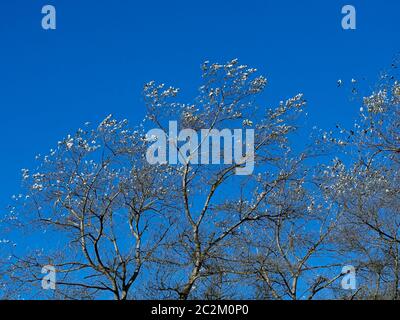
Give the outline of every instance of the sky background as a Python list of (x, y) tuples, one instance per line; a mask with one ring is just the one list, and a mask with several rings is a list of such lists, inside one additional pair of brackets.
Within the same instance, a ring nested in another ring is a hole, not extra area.
[[(1, 112), (0, 207), (4, 208), (10, 201), (11, 195), (19, 193), (21, 168), (32, 168), (36, 153), (44, 154), (65, 136), (83, 125), (87, 121), (97, 124), (111, 112), (118, 119), (127, 118), (133, 126), (143, 118), (145, 111), (141, 93), (144, 82), (154, 80), (181, 88), (188, 99), (195, 95), (200, 84), (200, 66), (203, 61), (224, 62), (237, 57), (241, 63), (257, 68), (269, 81), (263, 105), (269, 107), (300, 92), (304, 93), (308, 103), (309, 122), (323, 128), (330, 129), (338, 122), (349, 126), (358, 115), (359, 105), (349, 102), (349, 87), (337, 88), (337, 80), (342, 78), (346, 85), (352, 77), (372, 87), (381, 71), (389, 67), (399, 48), (400, 25), (399, 20), (400, 0), (338, 1), (334, 0), (224, 1), (211, 0), (195, 1), (62, 0), (0, 0), (0, 108)], [(47, 4), (55, 5), (57, 12), (57, 30), (44, 31), (41, 26), (41, 8)], [(357, 13), (357, 30), (343, 30), (341, 26), (341, 8), (348, 3), (356, 7)]]

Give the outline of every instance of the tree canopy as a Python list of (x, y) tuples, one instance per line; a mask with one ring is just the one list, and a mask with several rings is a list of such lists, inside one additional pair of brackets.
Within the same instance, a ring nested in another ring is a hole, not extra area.
[[(10, 236), (0, 240), (4, 249), (0, 258), (0, 292), (5, 298), (116, 299), (307, 299), (330, 298), (353, 299), (398, 299), (400, 272), (400, 131), (400, 85), (395, 74), (384, 73), (375, 89), (360, 102), (360, 116), (352, 128), (337, 127), (329, 131), (304, 129), (306, 101), (302, 93), (279, 102), (274, 107), (266, 106), (263, 93), (268, 79), (257, 74), (257, 70), (241, 64), (236, 59), (223, 64), (205, 62), (202, 66), (202, 83), (197, 97), (188, 102), (180, 102), (180, 90), (153, 81), (145, 85), (143, 93), (147, 114), (142, 123), (132, 127), (127, 120), (119, 121), (110, 115), (96, 127), (89, 124), (63, 139), (46, 155), (37, 157), (37, 168), (22, 169), (22, 191), (1, 221), (1, 228)], [(155, 128), (168, 132), (168, 123), (173, 120), (181, 128), (189, 128), (198, 133), (202, 130), (254, 129), (254, 172), (250, 175), (235, 175), (236, 169), (244, 167), (244, 163), (194, 164), (190, 162), (149, 164), (145, 156), (153, 141), (146, 132)], [(42, 290), (42, 269), (45, 265), (54, 266), (57, 272), (56, 290)], [(342, 270), (347, 265), (355, 266), (357, 285), (355, 290), (343, 290), (339, 284), (345, 275)], [(25, 245), (22, 249), (12, 243), (19, 237)], [(305, 130), (309, 140), (298, 143)]]

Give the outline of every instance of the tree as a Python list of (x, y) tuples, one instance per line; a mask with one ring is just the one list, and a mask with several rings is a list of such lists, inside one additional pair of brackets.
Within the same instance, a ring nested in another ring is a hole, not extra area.
[[(247, 127), (255, 128), (254, 149), (255, 163), (259, 170), (255, 175), (235, 176), (236, 168), (245, 166), (244, 162), (215, 165), (192, 165), (190, 160), (205, 143), (209, 136), (199, 142), (199, 148), (188, 154), (186, 162), (177, 167), (173, 174), (176, 181), (176, 188), (172, 190), (173, 197), (179, 205), (176, 215), (176, 228), (171, 239), (163, 244), (165, 248), (163, 256), (158, 258), (157, 280), (151, 295), (161, 292), (162, 297), (183, 299), (204, 297), (215, 291), (208, 282), (215, 283), (215, 279), (220, 279), (220, 286), (226, 287), (230, 280), (223, 266), (230, 255), (232, 243), (245, 227), (253, 228), (254, 224), (263, 220), (273, 218), (276, 214), (268, 209), (268, 199), (283, 182), (291, 178), (290, 174), (278, 168), (284, 162), (288, 145), (288, 137), (296, 128), (294, 121), (302, 111), (305, 103), (301, 94), (281, 103), (275, 108), (266, 108), (259, 113), (257, 109), (256, 96), (262, 92), (267, 82), (264, 77), (254, 77), (256, 70), (243, 65), (239, 65), (237, 60), (233, 60), (223, 65), (206, 63), (202, 66), (204, 83), (200, 88), (200, 93), (193, 104), (178, 103), (174, 99), (178, 91), (172, 87), (166, 90), (152, 82), (146, 86), (146, 99), (149, 112), (148, 118), (160, 129), (168, 133), (167, 124), (172, 119), (178, 119), (178, 127), (185, 128), (189, 127), (199, 133), (203, 127), (210, 131)], [(221, 155), (224, 146), (221, 142)], [(228, 297), (225, 293), (219, 297)], [(228, 142), (225, 136), (224, 145)]]
[(326, 185), (326, 191), (329, 197), (341, 208), (345, 211), (344, 220), (340, 226), (338, 246), (341, 250), (356, 267), (360, 286), (355, 298), (382, 299), (399, 299), (400, 259), (399, 253), (400, 237), (399, 203), (400, 169), (400, 85), (395, 76), (385, 73), (381, 78), (376, 91), (363, 99), (363, 104), (360, 109), (361, 121), (351, 130), (342, 130), (345, 137), (342, 141), (342, 146), (347, 154), (342, 158), (335, 159), (333, 165), (327, 167), (326, 176), (330, 180)]
[[(168, 201), (165, 198), (166, 190), (160, 182), (169, 171), (161, 167), (155, 168), (147, 164), (144, 154), (146, 143), (140, 130), (133, 131), (129, 129), (126, 121), (117, 122), (110, 115), (95, 130), (81, 129), (59, 142), (57, 148), (50, 151), (49, 155), (39, 158), (40, 164), (34, 172), (27, 170), (22, 171), (26, 195), (17, 197), (19, 204), (12, 212), (20, 227), (47, 234), (46, 243), (32, 235), (32, 240), (40, 244), (31, 252), (26, 252), (22, 257), (16, 256), (10, 271), (14, 286), (21, 286), (18, 291), (25, 287), (29, 290), (31, 285), (41, 286), (41, 268), (46, 265), (53, 265), (57, 271), (57, 285), (59, 289), (55, 291), (56, 298), (87, 299), (98, 297), (108, 297), (110, 293), (117, 299), (126, 299), (131, 291), (139, 276), (168, 231), (169, 224), (160, 208), (161, 201), (165, 212)], [(48, 292), (43, 290), (35, 290), (35, 297)]]
[[(24, 193), (14, 197), (16, 202), (1, 223), (10, 231), (9, 239), (20, 239), (16, 245), (4, 240), (10, 249), (4, 255), (0, 277), (6, 298), (35, 297), (71, 299), (93, 299), (98, 298), (131, 299), (145, 298), (158, 299), (308, 299), (331, 298), (358, 299), (399, 299), (399, 226), (400, 85), (394, 76), (385, 77), (378, 91), (364, 98), (360, 121), (350, 130), (341, 129), (337, 135), (318, 131), (318, 139), (312, 138), (302, 145), (292, 143), (299, 131), (306, 102), (301, 93), (272, 108), (260, 103), (267, 81), (252, 68), (241, 64), (236, 59), (223, 64), (205, 62), (202, 66), (202, 83), (198, 96), (189, 102), (179, 102), (179, 89), (150, 82), (144, 86), (144, 98), (147, 109), (146, 119), (133, 130), (126, 120), (118, 121), (109, 115), (98, 127), (92, 128), (90, 124), (63, 139), (47, 156), (38, 156), (39, 166), (34, 170), (22, 170)], [(358, 289), (348, 292), (341, 289), (342, 266), (353, 265), (357, 273)], [(55, 266), (57, 277), (55, 291), (41, 289), (43, 266)]]

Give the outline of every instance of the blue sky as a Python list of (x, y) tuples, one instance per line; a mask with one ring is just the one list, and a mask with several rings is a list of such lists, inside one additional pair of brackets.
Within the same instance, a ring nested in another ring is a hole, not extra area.
[[(269, 106), (302, 91), (309, 102), (309, 122), (328, 129), (339, 123), (350, 124), (358, 114), (358, 106), (348, 102), (349, 93), (347, 88), (337, 88), (337, 80), (363, 79), (366, 85), (373, 85), (380, 71), (389, 66), (399, 47), (400, 24), (398, 20), (400, 5), (398, 0), (339, 1), (304, 0), (225, 1), (209, 0), (198, 1), (58, 0), (1, 0), (0, 5), (0, 108), (2, 113), (0, 131), (2, 146), (0, 161), (0, 204), (2, 208), (9, 203), (11, 195), (19, 192), (20, 169), (32, 167), (35, 154), (45, 153), (67, 134), (75, 130), (87, 121), (97, 123), (111, 112), (118, 118), (128, 118), (132, 124), (140, 121), (145, 111), (141, 95), (142, 85), (152, 79), (182, 88), (188, 97), (195, 94), (200, 81), (200, 64), (204, 61), (223, 62), (238, 57), (241, 62), (256, 68), (269, 79), (264, 105)], [(41, 8), (48, 3), (57, 8), (57, 30), (47, 32), (41, 28)], [(357, 30), (345, 30), (341, 28), (341, 8), (346, 4), (353, 4), (357, 11)]]

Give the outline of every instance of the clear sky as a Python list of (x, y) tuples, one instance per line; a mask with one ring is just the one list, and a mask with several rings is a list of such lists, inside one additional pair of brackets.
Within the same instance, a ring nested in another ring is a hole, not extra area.
[[(380, 71), (388, 67), (399, 48), (400, 25), (399, 20), (400, 0), (350, 0), (346, 1), (328, 0), (273, 0), (179, 1), (87, 0), (0, 0), (0, 107), (1, 113), (0, 204), (2, 208), (10, 202), (11, 195), (19, 192), (20, 168), (31, 168), (35, 154), (45, 153), (67, 134), (74, 131), (86, 121), (97, 123), (110, 113), (121, 119), (126, 117), (133, 124), (140, 121), (144, 114), (141, 90), (144, 83), (153, 80), (180, 87), (190, 95), (195, 93), (200, 80), (200, 65), (203, 61), (222, 62), (238, 57), (241, 63), (257, 68), (269, 81), (265, 97), (265, 106), (270, 106), (301, 91), (308, 99), (310, 122), (329, 129), (339, 122), (349, 124), (356, 116), (359, 108), (348, 103), (349, 93), (347, 89), (337, 87), (338, 78), (348, 82), (352, 77), (373, 85)], [(41, 26), (41, 8), (47, 4), (55, 5), (57, 12), (57, 30), (44, 31)], [(341, 8), (346, 4), (353, 4), (357, 11), (357, 30), (343, 30), (341, 26)]]

